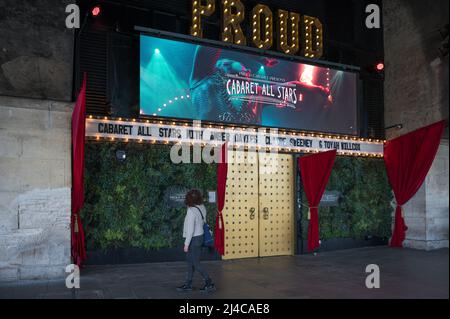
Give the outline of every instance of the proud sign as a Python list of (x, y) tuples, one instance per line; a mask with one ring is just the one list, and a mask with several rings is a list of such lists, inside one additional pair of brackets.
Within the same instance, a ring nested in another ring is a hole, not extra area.
[[(252, 10), (250, 16), (251, 36), (248, 40), (241, 27), (245, 20), (245, 7), (240, 0), (221, 0), (221, 40), (225, 42), (241, 45), (251, 44), (257, 48), (267, 50), (272, 48), (274, 44), (274, 17), (273, 13), (269, 7), (262, 4), (257, 4)], [(283, 53), (293, 55), (300, 54), (309, 58), (320, 58), (323, 53), (323, 29), (322, 24), (318, 18), (304, 15), (298, 13), (285, 11), (281, 9), (277, 11), (276, 27), (278, 36), (276, 40), (277, 49)], [(216, 0), (192, 0), (192, 16), (190, 32), (192, 36), (198, 37), (202, 37), (202, 18), (210, 16), (216, 11)]]

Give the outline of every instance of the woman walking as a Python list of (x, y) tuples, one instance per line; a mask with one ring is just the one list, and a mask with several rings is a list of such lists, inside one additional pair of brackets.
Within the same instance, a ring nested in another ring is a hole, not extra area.
[(186, 282), (181, 286), (176, 289), (179, 291), (191, 291), (194, 272), (198, 271), (203, 278), (205, 283), (204, 287), (200, 291), (204, 292), (215, 291), (215, 286), (208, 274), (200, 262), (203, 240), (203, 233), (204, 235), (203, 225), (206, 220), (206, 209), (203, 203), (202, 195), (199, 190), (193, 189), (186, 194), (185, 203), (187, 207), (187, 211), (184, 222), (183, 233), (183, 238), (185, 238), (184, 247), (184, 251), (186, 254), (186, 259), (188, 268)]

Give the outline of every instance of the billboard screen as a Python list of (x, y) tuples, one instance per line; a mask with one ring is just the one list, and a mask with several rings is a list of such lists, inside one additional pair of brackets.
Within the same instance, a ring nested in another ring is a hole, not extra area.
[(357, 74), (285, 60), (208, 46), (142, 35), (140, 41), (140, 114), (149, 116), (198, 120), (230, 124), (238, 124), (357, 135)]

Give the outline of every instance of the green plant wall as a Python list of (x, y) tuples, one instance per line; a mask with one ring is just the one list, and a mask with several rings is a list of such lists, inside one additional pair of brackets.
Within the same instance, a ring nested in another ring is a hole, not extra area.
[[(323, 240), (335, 238), (352, 238), (359, 239), (368, 236), (374, 236), (384, 238), (391, 237), (391, 218), (392, 208), (390, 204), (393, 198), (387, 177), (383, 160), (375, 159), (343, 157), (337, 157), (326, 190), (331, 191), (340, 191), (342, 196), (338, 207), (319, 207), (319, 216), (320, 238)], [(303, 238), (307, 239), (308, 211), (307, 206), (303, 204), (302, 213)], [(302, 191), (302, 202), (307, 204), (307, 199)]]
[[(88, 250), (136, 247), (150, 249), (170, 248), (182, 245), (182, 230), (186, 208), (170, 208), (164, 199), (165, 192), (168, 187), (176, 185), (199, 189), (205, 194), (210, 190), (216, 190), (216, 166), (212, 164), (173, 164), (170, 160), (170, 147), (161, 145), (143, 145), (135, 143), (109, 143), (87, 142), (85, 153), (85, 204), (81, 214), (84, 225)], [(206, 204), (209, 224), (213, 227), (215, 223), (216, 205)], [(116, 161), (116, 153), (118, 149), (126, 151), (127, 159), (123, 162)]]
[[(130, 143), (122, 143), (88, 142), (86, 146), (85, 195), (85, 205), (81, 214), (84, 225), (88, 250), (104, 250), (137, 247), (152, 250), (182, 246), (182, 229), (186, 208), (170, 208), (163, 197), (169, 186), (183, 186), (189, 188), (198, 188), (205, 194), (210, 190), (216, 190), (216, 164), (173, 164), (170, 160), (170, 146)], [(379, 160), (339, 157), (336, 161), (327, 189), (340, 191), (343, 195), (339, 207), (320, 208), (319, 215), (321, 239), (350, 237), (359, 238), (369, 235), (389, 238), (391, 231), (391, 204), (392, 196), (385, 172), (383, 160)], [(206, 204), (208, 212), (208, 222), (212, 228), (215, 223), (216, 205)], [(303, 207), (302, 235), (307, 238), (307, 208)], [(126, 151), (127, 159), (120, 163), (116, 158), (117, 149)], [(301, 201), (307, 203), (304, 194)]]

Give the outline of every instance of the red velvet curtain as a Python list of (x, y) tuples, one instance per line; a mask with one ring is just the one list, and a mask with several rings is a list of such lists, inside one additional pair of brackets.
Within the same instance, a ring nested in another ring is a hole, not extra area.
[(390, 245), (393, 247), (402, 247), (406, 234), (407, 228), (402, 213), (402, 206), (408, 202), (416, 193), (423, 183), (436, 155), (445, 126), (445, 121), (441, 121), (387, 142), (384, 148), (384, 159), (390, 184), (393, 189), (397, 203), (393, 233)]
[(217, 251), (220, 255), (224, 255), (224, 249), (225, 245), (224, 240), (224, 224), (223, 220), (222, 211), (224, 207), (227, 175), (228, 168), (227, 157), (227, 145), (228, 144), (224, 143), (221, 149), (220, 156), (220, 162), (217, 166), (217, 208), (218, 210), (216, 218), (215, 233), (215, 239), (214, 244)]
[(71, 251), (73, 262), (80, 267), (86, 258), (85, 240), (83, 228), (79, 213), (84, 203), (84, 157), (85, 135), (85, 120), (86, 112), (85, 108), (86, 96), (86, 75), (84, 75), (83, 83), (73, 111), (72, 116), (72, 174), (71, 219)]
[(298, 163), (304, 188), (310, 208), (310, 219), (308, 229), (308, 250), (309, 252), (313, 251), (319, 247), (319, 229), (318, 206), (324, 192), (330, 176), (337, 152), (334, 149), (333, 151), (325, 152), (299, 158)]

